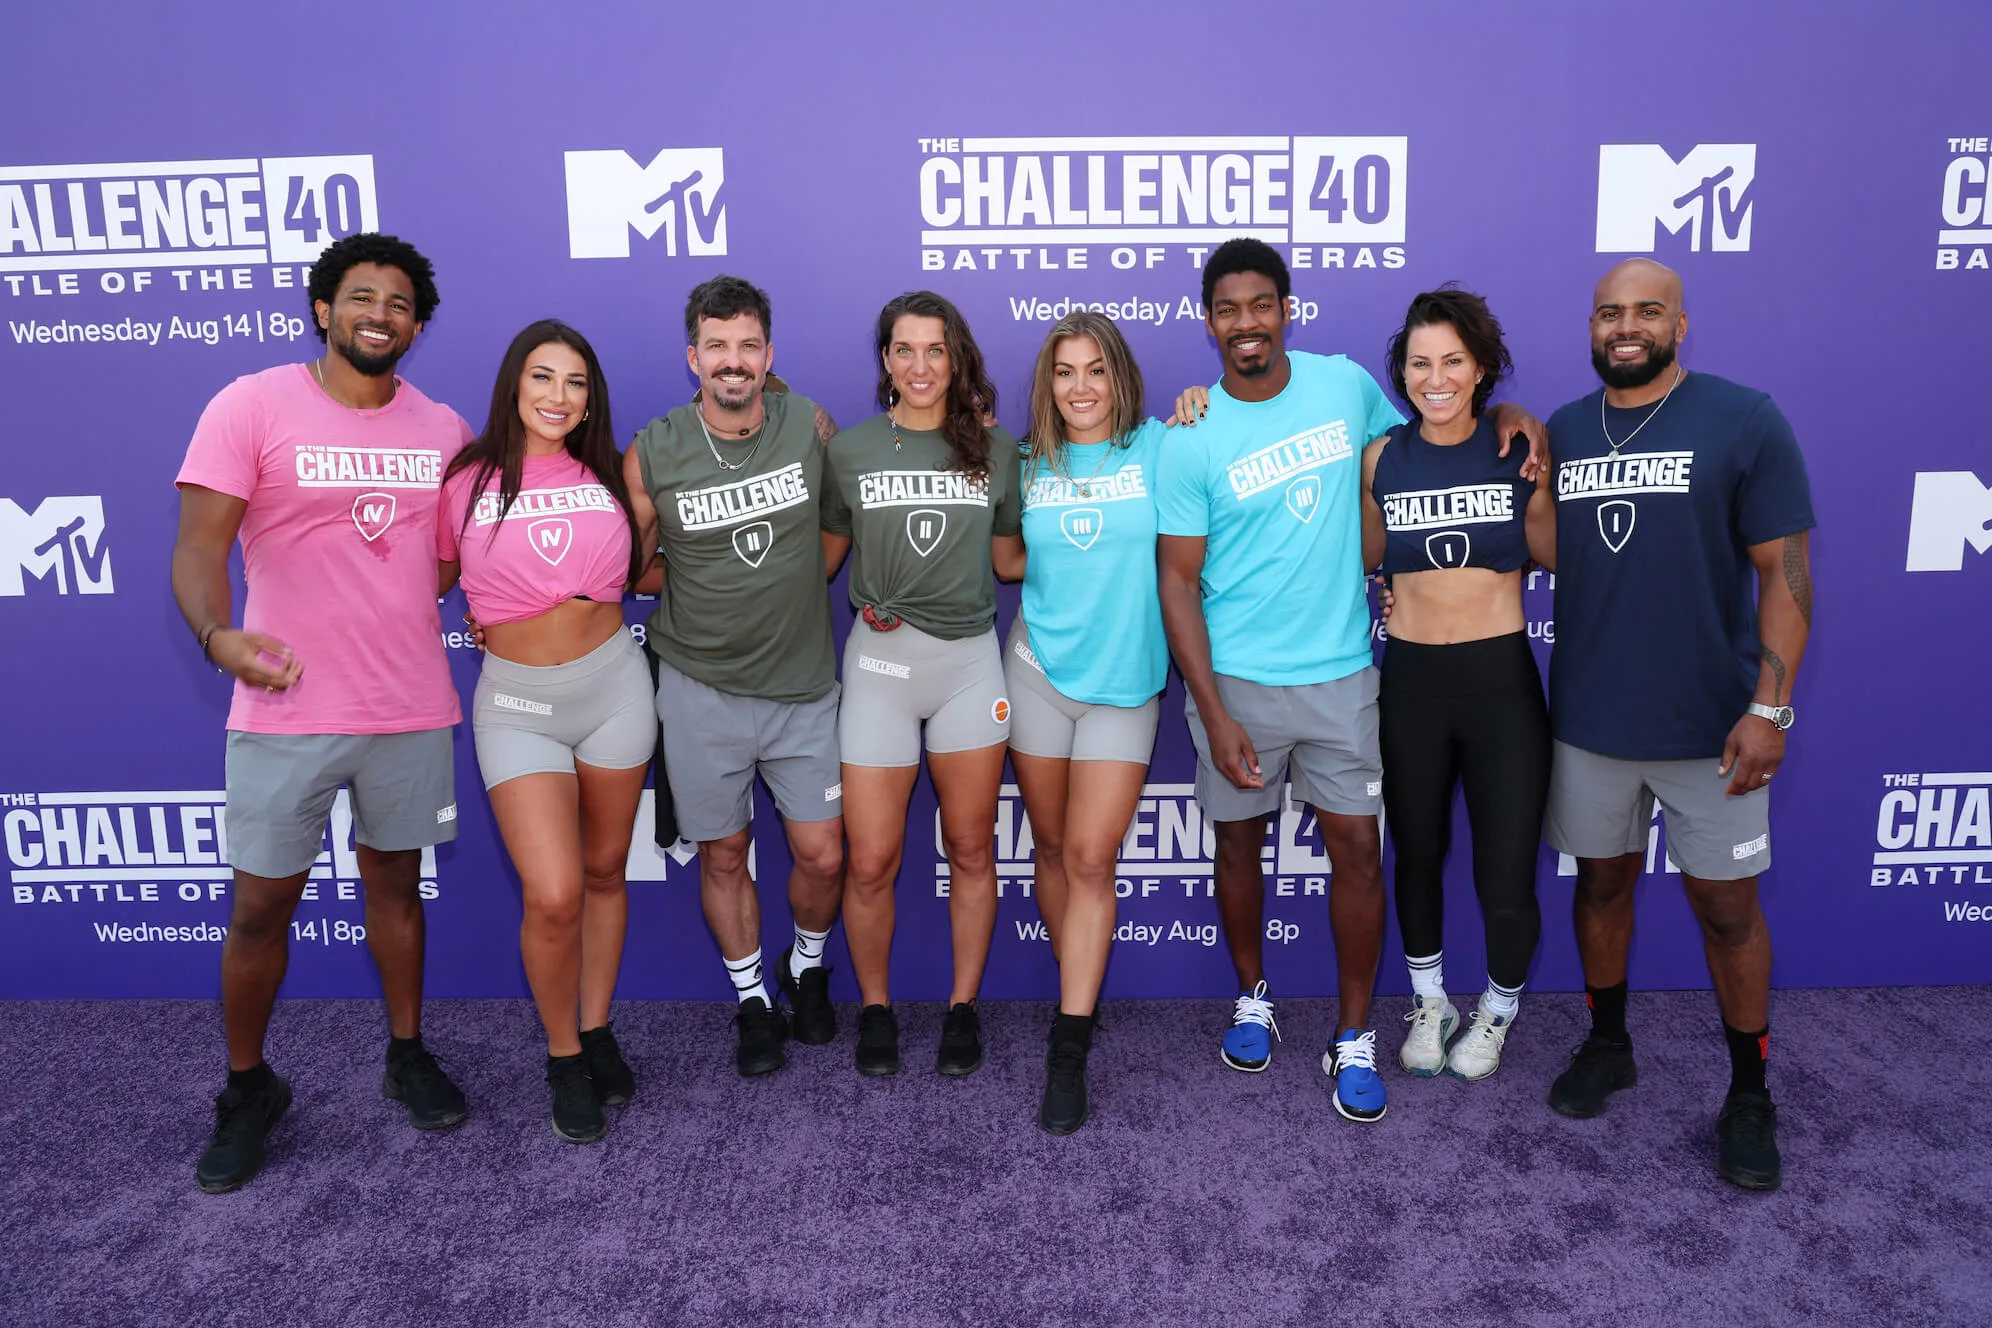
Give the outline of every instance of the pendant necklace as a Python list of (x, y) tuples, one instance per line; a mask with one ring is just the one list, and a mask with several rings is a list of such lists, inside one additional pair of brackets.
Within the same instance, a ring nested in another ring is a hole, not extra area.
[[(1083, 481), (1076, 479), (1059, 459), (1053, 461), (1054, 471), (1069, 484), (1075, 486), (1081, 499), (1090, 499), (1093, 495), (1091, 486), (1098, 481), (1106, 463), (1112, 458), (1113, 450), (1119, 446), (1119, 439), (1108, 439), (1108, 446), (1091, 474)], [(1058, 455), (1061, 459), (1067, 457), (1067, 449), (1074, 445), (1068, 441), (1060, 446)]]
[(722, 470), (731, 472), (741, 470), (750, 464), (766, 436), (765, 418), (760, 432), (748, 454), (739, 463), (728, 463), (719, 451), (704, 420), (702, 407), (696, 399), (693, 404), (703, 434), (713, 457)]
[(1605, 423), (1605, 406), (1604, 397), (1601, 392), (1600, 421), (1601, 430), (1614, 456), (1618, 454), (1621, 448), (1627, 445), (1656, 417), (1684, 376), (1684, 371), (1677, 365), (1674, 379), (1667, 391), (1649, 414), (1624, 440), (1613, 442)]

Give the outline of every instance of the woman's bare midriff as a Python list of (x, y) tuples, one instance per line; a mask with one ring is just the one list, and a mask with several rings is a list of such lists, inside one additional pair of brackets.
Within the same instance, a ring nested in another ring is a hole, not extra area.
[(572, 598), (535, 617), (484, 627), (486, 651), (494, 655), (520, 665), (543, 667), (567, 663), (587, 655), (615, 635), (625, 625), (620, 601), (611, 603)]
[(1412, 643), (1441, 645), (1488, 639), (1526, 630), (1521, 591), (1522, 571), (1502, 572), (1472, 567), (1397, 574), (1390, 581), (1395, 603), (1386, 627), (1389, 635)]

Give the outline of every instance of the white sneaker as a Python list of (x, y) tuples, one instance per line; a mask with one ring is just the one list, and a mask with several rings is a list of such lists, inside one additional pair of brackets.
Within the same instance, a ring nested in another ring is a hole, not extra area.
[(1431, 1077), (1438, 1075), (1447, 1065), (1446, 1045), (1452, 1038), (1460, 1023), (1459, 1011), (1443, 996), (1434, 1000), (1415, 996), (1413, 1008), (1404, 1018), (1412, 1025), (1400, 1050), (1400, 1065), (1414, 1076)]
[(1492, 1075), (1499, 1067), (1504, 1041), (1512, 1025), (1513, 1019), (1490, 1015), (1484, 1008), (1477, 1008), (1473, 1014), (1469, 1028), (1452, 1049), (1445, 1068), (1448, 1074), (1469, 1081), (1482, 1079)]

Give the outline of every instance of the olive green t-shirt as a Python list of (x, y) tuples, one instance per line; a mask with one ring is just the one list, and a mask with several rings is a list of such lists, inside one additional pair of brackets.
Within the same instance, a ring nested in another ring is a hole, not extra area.
[(1017, 535), (1021, 528), (1017, 441), (1002, 427), (987, 428), (990, 470), (985, 478), (948, 469), (953, 454), (940, 431), (899, 429), (897, 449), (890, 419), (880, 414), (838, 434), (828, 445), (823, 529), (853, 539), (849, 594), (854, 609), (869, 604), (939, 638), (959, 640), (992, 628), (996, 611), (990, 544), (993, 535)]
[[(796, 704), (821, 698), (835, 681), (835, 654), (821, 534), (825, 449), (815, 430), (813, 402), (790, 393), (763, 394), (765, 420), (757, 439), (708, 439), (691, 403), (647, 424), (635, 440), (646, 487), (657, 512), (665, 572), (657, 607), (648, 621), (648, 647), (663, 661), (699, 682), (729, 694)], [(725, 470), (713, 456), (715, 446), (728, 463), (742, 468)]]

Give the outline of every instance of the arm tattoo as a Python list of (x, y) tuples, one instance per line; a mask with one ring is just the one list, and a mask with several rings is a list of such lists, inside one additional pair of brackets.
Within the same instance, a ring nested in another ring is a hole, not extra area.
[(1813, 595), (1805, 549), (1805, 537), (1801, 534), (1785, 536), (1782, 546), (1782, 563), (1784, 579), (1807, 627), (1811, 626), (1813, 609)]
[(1780, 705), (1784, 703), (1786, 667), (1780, 656), (1773, 650), (1767, 646), (1762, 649), (1763, 663), (1771, 669), (1774, 677), (1774, 691), (1773, 704)]
[[(821, 405), (815, 407), (814, 414), (815, 429), (820, 440), (826, 444), (838, 433), (838, 428), (834, 420)], [(1786, 568), (1789, 577), (1789, 561)], [(1807, 613), (1809, 622), (1809, 607)]]

